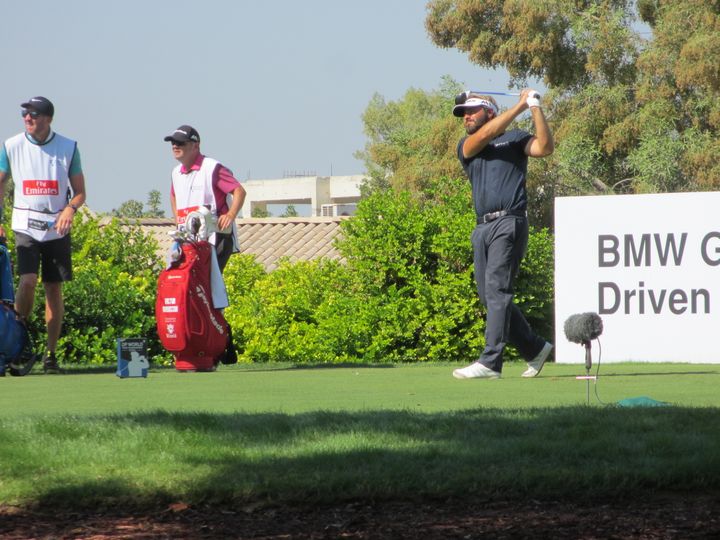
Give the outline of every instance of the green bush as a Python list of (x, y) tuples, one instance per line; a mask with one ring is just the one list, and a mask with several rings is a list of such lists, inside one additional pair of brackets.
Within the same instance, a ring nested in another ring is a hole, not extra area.
[[(337, 245), (346, 259), (345, 265), (329, 261), (284, 263), (269, 275), (251, 258), (234, 257), (225, 273), (232, 305), (226, 311), (242, 361), (249, 362), (287, 361), (300, 363), (458, 361), (476, 359), (484, 345), (484, 310), (477, 297), (473, 276), (470, 236), (475, 222), (467, 181), (442, 179), (434, 187), (433, 196), (426, 198), (391, 191), (375, 192), (361, 202), (354, 218), (343, 222), (343, 238)], [(552, 310), (552, 239), (547, 231), (532, 231), (527, 255), (517, 280), (516, 300), (538, 332), (550, 336)], [(517, 358), (517, 353), (510, 348), (508, 358)]]
[(125, 337), (144, 337), (149, 338), (151, 352), (160, 354), (155, 327), (154, 309), (156, 286), (156, 277), (146, 271), (131, 275), (110, 261), (87, 258), (76, 258), (74, 265), (74, 279), (64, 285), (66, 311), (63, 332), (58, 347), (65, 362), (100, 364), (112, 363), (116, 360), (115, 339)]
[(404, 192), (397, 194), (391, 191), (376, 192), (361, 202), (356, 217), (343, 224), (344, 239), (338, 244), (368, 295), (375, 297), (375, 302), (369, 303), (376, 312), (371, 317), (374, 327), (371, 343), (365, 356), (367, 361), (423, 361), (458, 360), (477, 355), (484, 326), (472, 278), (470, 236), (474, 222), (467, 181), (442, 179), (434, 185), (431, 197), (423, 198)]
[[(309, 262), (303, 261), (292, 264), (284, 260), (273, 273), (259, 276), (259, 271), (239, 255), (238, 262), (226, 269), (227, 281), (231, 304), (224, 314), (233, 328), (233, 335), (241, 361), (252, 362), (286, 361), (303, 363), (334, 362), (350, 360), (347, 350), (357, 352), (349, 342), (357, 339), (359, 332), (350, 332), (335, 311), (339, 305), (348, 305), (348, 293), (352, 287), (352, 279), (346, 267), (334, 261), (322, 260)], [(250, 271), (254, 277), (244, 284), (239, 282), (243, 279), (237, 271), (239, 266)]]
[[(58, 345), (58, 352), (63, 362), (89, 364), (113, 364), (116, 360), (116, 338), (129, 337), (146, 337), (148, 341), (151, 359), (157, 362), (167, 362), (169, 358), (160, 345), (156, 332), (154, 310), (157, 281), (161, 263), (156, 254), (157, 245), (153, 238), (145, 235), (139, 227), (114, 219), (108, 224), (102, 226), (97, 218), (81, 212), (75, 220), (72, 235), (73, 263), (73, 280), (63, 285), (65, 312), (63, 328)], [(38, 284), (31, 326), (39, 345), (45, 342), (44, 311), (45, 300), (43, 286)]]
[(522, 263), (516, 280), (515, 295), (515, 301), (523, 312), (534, 331), (546, 339), (552, 340), (554, 333), (554, 239), (551, 233), (547, 229), (535, 230), (531, 228), (528, 243), (527, 253)]
[(109, 223), (101, 225), (100, 220), (87, 214), (80, 214), (81, 220), (76, 219), (72, 232), (73, 252), (74, 260), (101, 260), (109, 262), (115, 267), (131, 274), (136, 274), (146, 272), (157, 275), (162, 267), (162, 263), (157, 256), (158, 245), (154, 238), (148, 235), (138, 226), (129, 221), (116, 218), (111, 219)]
[[(278, 269), (268, 274), (251, 255), (232, 256), (224, 273), (231, 304), (224, 313), (233, 328), (234, 343), (241, 362), (285, 362), (304, 363), (472, 361), (484, 348), (484, 309), (477, 297), (473, 276), (470, 236), (475, 223), (468, 181), (441, 179), (432, 186), (430, 196), (377, 190), (361, 202), (355, 217), (342, 223), (343, 235), (337, 246), (345, 258), (345, 263), (325, 260), (293, 263), (283, 260)], [(116, 220), (102, 227), (96, 218), (78, 215), (73, 232), (74, 279), (64, 286), (66, 314), (58, 351), (65, 362), (108, 364), (115, 362), (115, 339), (121, 337), (147, 337), (153, 361), (168, 364), (173, 360), (162, 348), (156, 335), (154, 311), (157, 277), (163, 263), (156, 258), (156, 243), (139, 228)], [(536, 331), (549, 338), (552, 334), (553, 264), (552, 236), (547, 230), (531, 231), (527, 253), (516, 282), (516, 301)], [(39, 286), (31, 326), (39, 341), (44, 341), (44, 294)], [(517, 353), (510, 347), (507, 359), (517, 358)]]

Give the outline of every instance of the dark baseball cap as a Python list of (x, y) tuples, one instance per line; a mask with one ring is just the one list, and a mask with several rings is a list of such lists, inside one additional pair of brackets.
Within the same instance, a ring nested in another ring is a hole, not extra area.
[(200, 142), (200, 137), (198, 132), (192, 126), (186, 125), (180, 125), (172, 134), (165, 137), (164, 141), (169, 141), (186, 142), (191, 141), (196, 142)]
[(52, 117), (54, 116), (54, 107), (51, 101), (46, 98), (41, 96), (31, 98), (26, 102), (21, 104), (21, 108), (31, 109), (41, 114)]

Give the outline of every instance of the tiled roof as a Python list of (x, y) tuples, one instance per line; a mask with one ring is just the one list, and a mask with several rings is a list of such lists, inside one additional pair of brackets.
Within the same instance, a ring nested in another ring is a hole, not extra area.
[[(342, 261), (342, 257), (334, 246), (334, 241), (341, 232), (340, 222), (348, 217), (294, 217), (292, 218), (245, 218), (236, 220), (241, 253), (253, 254), (268, 272), (277, 268), (279, 260), (283, 257), (288, 257), (292, 261), (317, 259), (322, 257)], [(165, 218), (144, 218), (136, 221), (144, 231), (152, 235), (159, 244), (158, 256), (164, 260), (172, 241), (168, 233), (174, 229), (174, 220)]]

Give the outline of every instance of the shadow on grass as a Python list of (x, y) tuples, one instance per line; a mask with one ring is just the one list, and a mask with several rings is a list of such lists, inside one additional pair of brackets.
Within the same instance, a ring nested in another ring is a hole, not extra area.
[(391, 369), (398, 366), (391, 364), (361, 364), (349, 362), (337, 363), (331, 364), (327, 363), (319, 364), (295, 364), (281, 365), (274, 367), (271, 363), (264, 367), (259, 367), (263, 364), (257, 364), (250, 366), (241, 365), (237, 367), (242, 370), (257, 372), (263, 372), (303, 370), (319, 370), (346, 369), (350, 368), (355, 369)]
[[(718, 409), (656, 408), (580, 407), (527, 410), (474, 409), (450, 413), (425, 413), (394, 411), (230, 414), (151, 412), (83, 419), (72, 439), (90, 439), (98, 448), (85, 458), (103, 472), (94, 479), (55, 469), (46, 462), (4, 471), (5, 478), (43, 473), (51, 478), (44, 488), (37, 487), (33, 499), (41, 504), (72, 508), (116, 504), (136, 506), (179, 500), (193, 503), (254, 501), (324, 503), (351, 500), (423, 499), (461, 497), (545, 498), (596, 498), (632, 495), (653, 490), (701, 492), (720, 488), (720, 432), (717, 428)], [(135, 437), (144, 446), (138, 455), (113, 455), (113, 442), (120, 437)], [(0, 451), (16, 444), (12, 437), (0, 440)], [(57, 434), (58, 443), (66, 444), (63, 435)], [(141, 472), (132, 472), (136, 464), (142, 464)]]

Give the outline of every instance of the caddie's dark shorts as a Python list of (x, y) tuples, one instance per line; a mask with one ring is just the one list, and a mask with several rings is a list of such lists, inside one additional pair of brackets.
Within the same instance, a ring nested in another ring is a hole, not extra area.
[(15, 236), (17, 257), (17, 275), (30, 274), (37, 274), (42, 262), (42, 280), (47, 283), (70, 281), (72, 277), (71, 246), (70, 234), (58, 239), (46, 242), (40, 242), (25, 234), (17, 232)]

